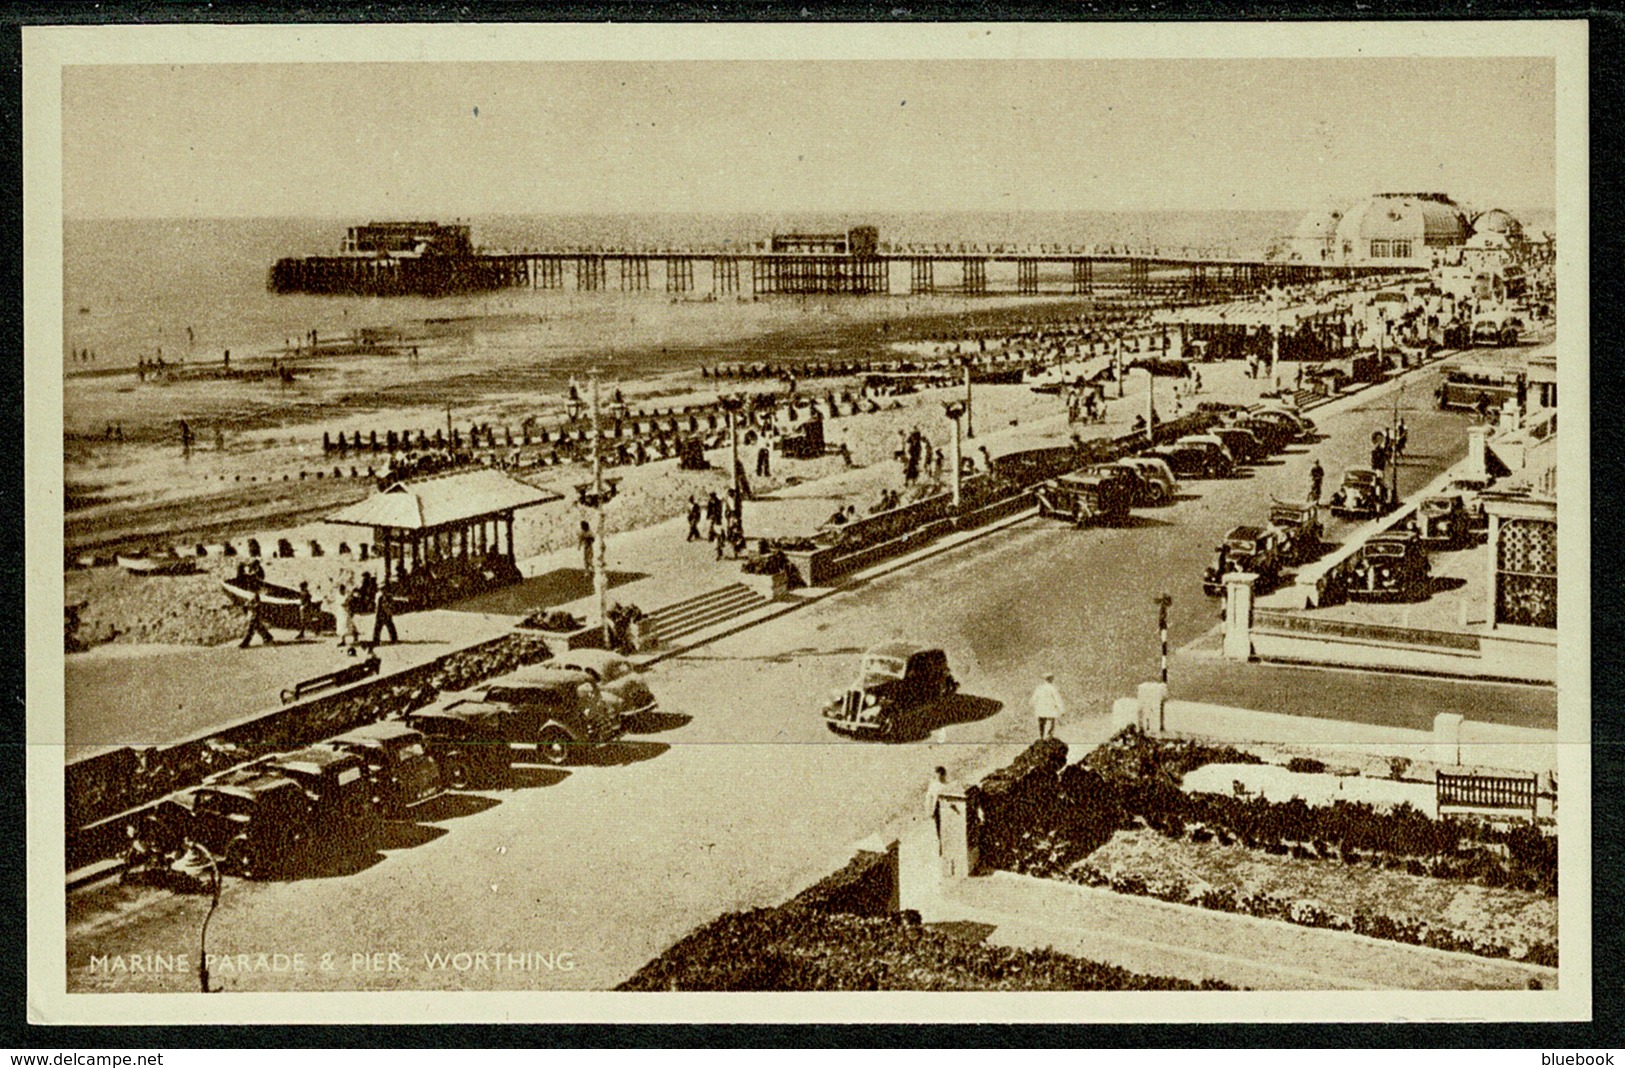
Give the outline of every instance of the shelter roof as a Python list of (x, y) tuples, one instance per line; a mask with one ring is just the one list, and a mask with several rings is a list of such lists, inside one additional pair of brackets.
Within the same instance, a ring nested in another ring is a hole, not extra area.
[(329, 517), (327, 521), (342, 524), (410, 530), (427, 530), (471, 521), (561, 499), (561, 494), (529, 485), (496, 470), (485, 469), (400, 482)]

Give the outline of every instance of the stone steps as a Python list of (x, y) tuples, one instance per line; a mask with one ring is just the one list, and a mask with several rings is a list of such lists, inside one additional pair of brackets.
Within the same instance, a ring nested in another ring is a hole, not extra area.
[(648, 616), (648, 625), (656, 640), (662, 645), (715, 624), (743, 615), (768, 603), (768, 599), (740, 583), (735, 583), (680, 602), (657, 609)]

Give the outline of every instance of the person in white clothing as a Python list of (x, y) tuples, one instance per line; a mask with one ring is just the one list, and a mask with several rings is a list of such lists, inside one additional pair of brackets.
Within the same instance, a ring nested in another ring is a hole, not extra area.
[(1043, 681), (1034, 690), (1032, 696), (1032, 709), (1038, 725), (1038, 739), (1054, 738), (1055, 723), (1064, 713), (1064, 704), (1060, 693), (1054, 682), (1054, 673), (1045, 673)]

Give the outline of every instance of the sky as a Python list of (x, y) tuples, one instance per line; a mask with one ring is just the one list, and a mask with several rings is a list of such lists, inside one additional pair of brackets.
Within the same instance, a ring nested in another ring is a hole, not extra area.
[(1555, 66), (1551, 58), (1374, 59), (1131, 60), (308, 63), (68, 66), (62, 76), (63, 209), (66, 217), (467, 216), (514, 213), (1307, 209), (1348, 202), (1377, 191), (1441, 191), (1478, 208), (1549, 209), (1555, 201)]

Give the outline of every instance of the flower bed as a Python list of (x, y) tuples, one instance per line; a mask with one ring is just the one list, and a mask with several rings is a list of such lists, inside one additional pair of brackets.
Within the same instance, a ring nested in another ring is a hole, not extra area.
[[(1041, 743), (983, 782), (980, 841), (983, 864), (1020, 873), (1062, 879), (1182, 903), (1440, 948), (1547, 964), (1556, 960), (1556, 842), (1529, 825), (1504, 829), (1481, 824), (1433, 820), (1405, 804), (1385, 813), (1363, 803), (1337, 802), (1329, 806), (1185, 793), (1178, 785), (1186, 772), (1209, 763), (1261, 763), (1258, 757), (1225, 747), (1154, 740), (1130, 729), (1068, 767)], [(1292, 873), (1283, 893), (1268, 892), (1247, 881), (1192, 878), (1196, 856), (1230, 854), (1236, 864), (1288, 865)], [(1159, 834), (1171, 847), (1143, 872), (1104, 862), (1127, 832), (1144, 838), (1147, 831)], [(1536, 918), (1509, 933), (1484, 920), (1510, 901)], [(1350, 898), (1327, 888), (1373, 884), (1385, 885), (1390, 893)], [(1400, 873), (1416, 881), (1403, 896), (1390, 878)], [(1501, 904), (1481, 909), (1472, 905), (1489, 899)]]

